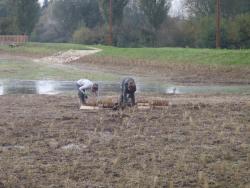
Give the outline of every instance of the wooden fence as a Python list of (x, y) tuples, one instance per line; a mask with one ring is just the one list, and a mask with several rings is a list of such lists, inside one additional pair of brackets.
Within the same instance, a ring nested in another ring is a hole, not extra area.
[(0, 44), (9, 44), (7, 45), (11, 44), (16, 43), (14, 44), (19, 44), (23, 43), (28, 42), (28, 36), (26, 35), (0, 35)]

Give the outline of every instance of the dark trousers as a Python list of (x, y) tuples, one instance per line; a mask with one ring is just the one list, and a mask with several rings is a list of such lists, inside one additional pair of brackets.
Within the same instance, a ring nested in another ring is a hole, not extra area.
[(81, 102), (81, 104), (85, 104), (86, 102), (85, 98), (86, 100), (86, 96), (85, 93), (84, 95), (85, 91), (84, 89), (83, 92), (79, 89), (81, 86), (82, 85), (76, 84), (78, 93), (78, 96)]

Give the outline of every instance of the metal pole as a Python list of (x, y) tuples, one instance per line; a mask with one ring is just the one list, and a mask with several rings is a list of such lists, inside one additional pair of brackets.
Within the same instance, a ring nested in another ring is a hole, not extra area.
[(220, 0), (216, 0), (216, 48), (220, 48), (221, 46), (221, 4)]
[(109, 3), (109, 43), (111, 46), (113, 42), (112, 29), (112, 0), (110, 0)]

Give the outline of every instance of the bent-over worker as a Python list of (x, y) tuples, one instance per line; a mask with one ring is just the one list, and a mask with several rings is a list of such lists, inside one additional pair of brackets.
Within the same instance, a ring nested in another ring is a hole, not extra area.
[(80, 105), (82, 105), (86, 104), (86, 100), (88, 97), (87, 93), (90, 91), (92, 93), (96, 96), (98, 96), (97, 92), (98, 90), (98, 85), (97, 83), (93, 83), (93, 82), (87, 79), (81, 79), (76, 82), (78, 92), (78, 96), (80, 100)]
[(129, 105), (134, 106), (135, 104), (135, 97), (136, 85), (134, 79), (129, 77), (130, 78), (127, 78), (123, 79), (121, 87), (122, 91), (120, 98), (120, 105), (124, 107), (124, 106)]

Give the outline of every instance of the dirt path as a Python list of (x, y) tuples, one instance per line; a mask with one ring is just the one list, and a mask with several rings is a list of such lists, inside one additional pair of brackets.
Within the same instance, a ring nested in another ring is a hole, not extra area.
[(59, 52), (51, 56), (45, 57), (39, 59), (35, 59), (34, 61), (50, 63), (58, 63), (60, 64), (65, 63), (69, 63), (73, 61), (75, 61), (81, 58), (89, 55), (94, 54), (101, 51), (101, 49), (93, 48), (89, 49), (91, 50), (69, 50), (65, 52)]
[(147, 75), (139, 73), (132, 71), (131, 72), (126, 69), (122, 69), (112, 66), (108, 65), (110, 64), (102, 65), (89, 62), (88, 61), (88, 57), (92, 58), (90, 56), (101, 51), (101, 49), (93, 48), (93, 50), (71, 50), (64, 52), (60, 52), (51, 56), (40, 58), (38, 59), (34, 59), (34, 62), (38, 63), (42, 63), (47, 65), (51, 67), (57, 67), (64, 68), (69, 69), (67, 68), (74, 69), (78, 69), (93, 73), (110, 73), (116, 75), (117, 77), (121, 77), (130, 76), (142, 82), (156, 82), (160, 80), (164, 80), (160, 76), (158, 77), (156, 76), (152, 77), (152, 75)]

